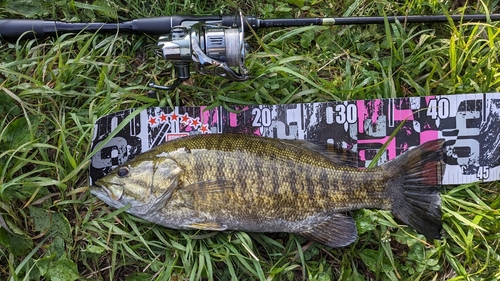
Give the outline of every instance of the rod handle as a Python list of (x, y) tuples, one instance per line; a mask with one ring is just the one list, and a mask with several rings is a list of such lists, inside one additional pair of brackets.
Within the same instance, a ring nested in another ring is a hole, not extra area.
[(41, 20), (25, 19), (5, 19), (0, 21), (0, 37), (5, 40), (10, 41), (14, 41), (18, 39), (22, 35), (26, 32), (33, 31), (27, 34), (22, 38), (26, 39), (30, 39), (35, 37), (43, 37), (50, 36), (45, 31), (51, 22)]

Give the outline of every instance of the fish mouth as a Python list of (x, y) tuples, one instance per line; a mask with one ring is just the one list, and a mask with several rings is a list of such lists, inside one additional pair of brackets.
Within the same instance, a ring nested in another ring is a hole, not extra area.
[[(121, 184), (112, 182), (103, 182), (99, 180), (95, 182), (95, 185), (90, 186), (90, 192), (96, 196), (101, 199), (106, 198), (117, 201), (120, 200), (123, 195), (123, 187)], [(120, 194), (115, 194), (112, 190), (112, 189), (116, 190), (120, 190), (122, 191), (118, 193)], [(115, 188), (111, 188), (115, 186), (116, 187), (120, 187), (119, 189)]]
[(115, 196), (103, 185), (97, 185), (97, 183), (94, 185), (90, 186), (90, 192), (99, 199), (110, 206), (115, 208), (118, 209), (124, 206), (124, 204), (120, 201), (115, 199)]
[(97, 185), (94, 185), (90, 186), (90, 192), (97, 197), (101, 199), (104, 197), (109, 197), (109, 193), (106, 189), (105, 187), (95, 184)]

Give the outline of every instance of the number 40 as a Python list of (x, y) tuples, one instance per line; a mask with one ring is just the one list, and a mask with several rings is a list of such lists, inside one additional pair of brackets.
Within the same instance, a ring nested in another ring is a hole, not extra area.
[(443, 119), (448, 118), (450, 114), (450, 103), (448, 99), (446, 98), (440, 98), (439, 100), (435, 99), (433, 99), (429, 100), (429, 104), (427, 110), (427, 116), (429, 116), (433, 119), (438, 119), (436, 118)]

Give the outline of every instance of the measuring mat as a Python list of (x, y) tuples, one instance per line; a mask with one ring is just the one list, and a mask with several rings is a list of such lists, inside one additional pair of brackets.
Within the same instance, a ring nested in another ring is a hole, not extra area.
[(500, 93), (484, 93), (368, 100), (278, 105), (260, 105), (236, 107), (229, 111), (221, 106), (209, 110), (205, 107), (153, 107), (140, 112), (118, 132), (113, 131), (135, 110), (125, 110), (102, 117), (96, 121), (92, 145), (92, 150), (101, 144), (112, 133), (117, 133), (93, 156), (90, 167), (90, 184), (107, 174), (111, 169), (160, 144), (172, 139), (192, 134), (227, 133), (251, 134), (282, 139), (301, 139), (320, 144), (332, 144), (352, 151), (358, 154), (358, 166), (362, 168), (367, 167), (384, 144), (389, 141), (386, 151), (379, 159), (378, 165), (391, 159), (411, 148), (434, 139), (445, 139), (446, 152), (444, 161), (447, 166), (441, 184), (463, 184), (479, 181), (494, 181), (500, 179)]

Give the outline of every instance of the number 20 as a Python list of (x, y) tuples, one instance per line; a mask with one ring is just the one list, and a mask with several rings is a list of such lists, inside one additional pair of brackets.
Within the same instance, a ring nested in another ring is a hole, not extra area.
[(257, 127), (262, 127), (260, 126), (266, 127), (270, 126), (272, 121), (271, 118), (271, 112), (269, 108), (264, 108), (260, 109), (255, 107), (252, 111), (252, 115), (254, 115), (252, 126)]

